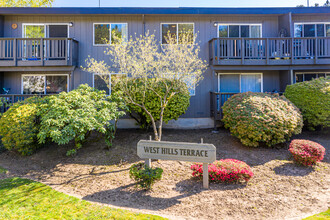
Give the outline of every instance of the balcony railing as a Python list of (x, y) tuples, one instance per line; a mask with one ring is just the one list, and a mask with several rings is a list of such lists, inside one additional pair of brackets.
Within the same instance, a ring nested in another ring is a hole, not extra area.
[(0, 66), (76, 66), (78, 59), (78, 41), (71, 38), (0, 38)]
[(209, 41), (210, 63), (212, 65), (294, 65), (317, 64), (330, 64), (330, 37), (312, 37), (310, 38), (215, 38)]
[[(239, 93), (224, 93), (214, 92), (210, 92), (210, 113), (211, 117), (213, 117), (215, 121), (219, 121), (223, 118), (222, 107), (225, 102), (232, 96)], [(275, 94), (283, 95), (283, 92), (278, 92)]]
[(47, 94), (0, 94), (0, 113), (3, 113), (13, 104), (20, 101), (23, 101), (28, 98), (36, 96), (41, 97), (47, 96)]

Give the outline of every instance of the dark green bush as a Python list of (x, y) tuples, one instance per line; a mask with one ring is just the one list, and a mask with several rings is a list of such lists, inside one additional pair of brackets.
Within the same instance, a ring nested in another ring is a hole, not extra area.
[(39, 127), (37, 114), (40, 108), (41, 103), (46, 100), (37, 97), (33, 97), (21, 102), (16, 103), (5, 112), (2, 116), (0, 120), (0, 136), (2, 136), (2, 144), (6, 149), (20, 153), (22, 155), (28, 155), (32, 154), (35, 150), (41, 146), (37, 142), (37, 135)]
[(304, 120), (307, 127), (313, 130), (318, 126), (326, 128), (330, 128), (330, 77), (325, 78), (321, 78), (315, 79), (287, 86), (286, 90), (284, 95), (300, 109), (303, 115)]
[(226, 101), (223, 106), (223, 110), (224, 116), (223, 120), (225, 127), (230, 129), (231, 134), (239, 138), (244, 145), (256, 147), (261, 143), (263, 143), (269, 146), (284, 142), (289, 139), (292, 135), (301, 133), (303, 122), (299, 109), (283, 96), (274, 95), (265, 93), (256, 93), (248, 92), (246, 93), (240, 93), (233, 96)]
[[(163, 122), (167, 123), (171, 120), (177, 120), (181, 115), (185, 113), (190, 104), (190, 96), (188, 88), (186, 84), (182, 82), (175, 80), (167, 80), (166, 82), (168, 86), (172, 83), (179, 83), (181, 88), (180, 92), (175, 94), (171, 99), (166, 107), (164, 111)], [(160, 103), (160, 98), (156, 95), (158, 94), (162, 97), (164, 97), (165, 87), (166, 86), (163, 82), (159, 82), (154, 88), (155, 92), (149, 90), (145, 96), (144, 102), (147, 110), (151, 113), (156, 122), (160, 119), (160, 110), (161, 112)], [(132, 104), (127, 105), (129, 111), (131, 115), (137, 122), (141, 128), (149, 128), (151, 125), (151, 119), (143, 109), (137, 106)], [(141, 91), (145, 91), (141, 87), (145, 86), (141, 80), (133, 78), (129, 78), (128, 83), (130, 88), (134, 89), (135, 93), (134, 97), (139, 101), (136, 102), (141, 103), (143, 100), (143, 95)], [(121, 82), (118, 82), (117, 86), (114, 87), (113, 91), (118, 91), (119, 83)], [(151, 78), (150, 80), (156, 80)], [(169, 92), (175, 92), (174, 91)]]
[(145, 165), (145, 163), (139, 163), (131, 166), (130, 169), (129, 173), (130, 177), (131, 178), (137, 182), (138, 186), (139, 186), (144, 189), (149, 190), (155, 182), (156, 181), (161, 179), (163, 171), (161, 168), (151, 168)]
[(114, 125), (109, 121), (116, 120), (124, 114), (124, 112), (118, 110), (118, 104), (115, 102), (110, 102), (109, 98), (105, 96), (105, 92), (103, 91), (95, 90), (87, 85), (80, 85), (78, 88), (67, 93), (63, 92), (58, 95), (49, 97), (48, 103), (42, 105), (40, 129), (38, 135), (39, 143), (45, 143), (48, 138), (59, 145), (68, 144), (71, 140), (75, 140), (75, 148), (67, 152), (68, 155), (75, 154), (77, 149), (81, 148), (82, 144), (92, 131), (96, 131), (105, 134), (108, 128)]

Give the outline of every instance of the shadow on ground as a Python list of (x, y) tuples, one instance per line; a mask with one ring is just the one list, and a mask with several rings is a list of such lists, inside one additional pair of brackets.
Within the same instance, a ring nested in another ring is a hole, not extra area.
[(296, 163), (291, 162), (280, 165), (274, 168), (274, 172), (278, 175), (287, 176), (306, 176), (315, 171), (316, 170), (312, 167), (307, 167), (295, 164)]

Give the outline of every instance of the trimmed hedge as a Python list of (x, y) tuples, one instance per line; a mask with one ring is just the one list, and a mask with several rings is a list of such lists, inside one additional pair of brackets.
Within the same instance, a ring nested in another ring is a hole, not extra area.
[(8, 150), (17, 152), (22, 155), (31, 155), (35, 150), (41, 146), (37, 142), (37, 136), (39, 128), (38, 119), (37, 115), (39, 110), (40, 104), (45, 100), (37, 97), (33, 97), (25, 100), (26, 101), (16, 103), (5, 112), (2, 116), (0, 120), (0, 136), (2, 136), (2, 143), (4, 147)]
[(303, 120), (298, 108), (292, 103), (284, 97), (276, 94), (258, 93), (246, 92), (248, 93), (240, 93), (233, 96), (226, 101), (222, 107), (224, 116), (223, 121), (226, 129), (228, 127), (232, 135), (240, 139), (240, 140), (244, 145), (249, 146), (258, 147), (262, 143), (270, 146), (287, 141), (292, 135), (301, 133), (303, 125)]
[(330, 128), (330, 77), (325, 78), (324, 77), (320, 78), (287, 86), (284, 95), (298, 107), (301, 111), (306, 124), (309, 129), (313, 130), (319, 126), (326, 128)]
[(292, 140), (292, 141), (290, 145), (289, 150), (293, 156), (296, 162), (305, 166), (311, 166), (323, 160), (325, 153), (325, 148), (321, 145), (315, 142), (307, 140), (299, 139)]
[[(164, 111), (163, 122), (167, 123), (171, 120), (177, 120), (181, 115), (185, 113), (190, 104), (190, 96), (189, 91), (186, 84), (182, 82), (175, 80), (167, 80), (166, 82), (168, 86), (172, 83), (179, 84), (181, 89), (180, 92), (174, 95), (169, 102)], [(155, 92), (148, 90), (145, 96), (144, 104), (147, 109), (152, 115), (157, 122), (160, 118), (161, 105), (159, 96), (155, 95), (157, 94), (164, 98), (165, 86), (164, 82), (158, 82), (154, 88), (153, 88)], [(132, 104), (128, 104), (128, 109), (132, 116), (137, 122), (141, 128), (148, 129), (151, 125), (151, 120), (148, 114), (141, 108), (137, 106)], [(127, 87), (134, 91), (134, 96), (137, 103), (143, 103), (143, 95), (141, 91), (144, 91), (144, 89), (140, 89), (145, 86), (141, 80), (134, 78), (130, 78), (127, 83)], [(119, 83), (113, 87), (113, 91), (118, 91), (120, 87)], [(155, 79), (150, 77), (150, 82)], [(169, 92), (174, 92), (173, 90)]]

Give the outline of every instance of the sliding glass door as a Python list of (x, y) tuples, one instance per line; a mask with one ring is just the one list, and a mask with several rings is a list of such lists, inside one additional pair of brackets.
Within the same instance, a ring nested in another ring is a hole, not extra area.
[(249, 92), (247, 91), (254, 92), (263, 92), (262, 79), (262, 74), (260, 73), (240, 73), (236, 74), (219, 74), (219, 92), (224, 93), (232, 93)]

